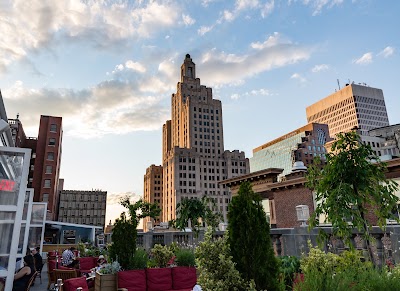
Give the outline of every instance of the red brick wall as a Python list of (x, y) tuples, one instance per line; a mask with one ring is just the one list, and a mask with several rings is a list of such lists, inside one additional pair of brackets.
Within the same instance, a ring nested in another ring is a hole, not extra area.
[(314, 209), (313, 199), (311, 190), (308, 189), (303, 186), (299, 187), (288, 188), (281, 190), (276, 190), (274, 193), (275, 206), (276, 226), (278, 228), (291, 228), (296, 226), (300, 226), (300, 224), (297, 220), (296, 206), (301, 205), (309, 205), (310, 215), (313, 213)]

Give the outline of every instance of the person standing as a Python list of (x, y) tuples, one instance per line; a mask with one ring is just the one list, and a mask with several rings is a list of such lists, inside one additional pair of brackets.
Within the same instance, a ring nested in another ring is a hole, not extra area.
[(75, 259), (75, 256), (73, 251), (75, 250), (75, 246), (74, 248), (73, 246), (68, 249), (65, 250), (62, 254), (62, 265), (66, 267), (70, 267), (70, 265), (72, 265)]

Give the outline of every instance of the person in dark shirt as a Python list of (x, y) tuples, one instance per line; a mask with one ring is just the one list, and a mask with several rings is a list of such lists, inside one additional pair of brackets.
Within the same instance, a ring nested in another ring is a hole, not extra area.
[(35, 269), (40, 272), (41, 271), (43, 266), (43, 262), (42, 257), (39, 252), (40, 251), (40, 247), (37, 247), (33, 249), (32, 248), (31, 252), (33, 256), (34, 261)]
[(35, 272), (34, 262), (33, 257), (32, 255), (28, 255), (24, 257), (24, 267), (23, 267), (15, 274), (14, 278), (13, 291), (25, 291), (29, 281), (32, 276)]

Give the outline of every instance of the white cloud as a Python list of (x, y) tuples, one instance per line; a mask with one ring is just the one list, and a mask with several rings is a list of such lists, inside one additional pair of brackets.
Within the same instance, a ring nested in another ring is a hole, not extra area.
[(340, 6), (343, 2), (343, 0), (289, 0), (287, 5), (291, 5), (292, 3), (299, 2), (304, 5), (309, 6), (313, 9), (313, 11), (312, 15), (315, 16), (321, 13), (324, 8), (326, 7), (329, 9), (335, 6)]
[(373, 59), (373, 55), (372, 52), (368, 52), (368, 53), (363, 54), (360, 58), (356, 59), (353, 60), (353, 63), (360, 65), (366, 65), (372, 63)]
[(240, 98), (240, 95), (236, 93), (231, 95), (231, 99), (236, 100)]
[(316, 65), (310, 70), (314, 73), (319, 73), (317, 72), (325, 71), (329, 69), (329, 65), (325, 64), (319, 64), (321, 65)]
[(382, 51), (377, 54), (379, 56), (383, 56), (385, 58), (392, 56), (394, 54), (395, 48), (391, 47), (392, 46), (389, 46), (385, 47)]
[[(203, 26), (198, 30), (198, 34), (203, 35), (208, 32), (212, 30), (215, 26), (221, 24), (225, 22), (232, 22), (243, 13), (249, 11), (259, 11), (262, 17), (264, 18), (271, 14), (274, 8), (274, 0), (270, 0), (267, 2), (262, 4), (259, 0), (236, 0), (233, 9), (225, 9), (220, 12), (220, 16), (213, 25), (207, 26)], [(251, 19), (250, 15), (246, 15), (244, 19)], [(208, 6), (209, 1), (205, 2)]]
[(263, 42), (259, 42), (251, 44), (250, 49), (246, 54), (238, 55), (218, 51), (214, 49), (204, 52), (201, 58), (201, 63), (197, 69), (198, 75), (202, 77), (202, 81), (209, 86), (215, 86), (228, 85), (238, 80), (243, 80), (259, 73), (271, 70), (275, 68), (282, 67), (297, 63), (305, 60), (309, 58), (314, 48), (302, 46), (291, 42), (282, 38), (278, 32), (272, 38), (270, 37)]
[(261, 10), (261, 15), (264, 19), (265, 18), (273, 12), (274, 8), (274, 0), (270, 0), (272, 1), (267, 1), (264, 5)]
[(301, 75), (299, 73), (295, 73), (289, 78), (298, 80), (302, 83), (305, 83), (307, 81), (306, 78), (305, 78)]
[(63, 123), (65, 134), (86, 138), (92, 138), (110, 134), (123, 134), (136, 131), (158, 130), (169, 116), (169, 107), (163, 105), (163, 101), (174, 89), (174, 83), (170, 81), (174, 77), (176, 83), (177, 75), (172, 77), (172, 72), (176, 73), (176, 69), (167, 73), (169, 61), (163, 61), (158, 66), (159, 70), (156, 74), (147, 72), (141, 64), (130, 60), (122, 64), (117, 65), (112, 75), (115, 79), (103, 81), (92, 87), (78, 90), (65, 88), (47, 88), (33, 89), (26, 86), (20, 81), (16, 82), (12, 87), (3, 90), (3, 97), (8, 113), (12, 116), (19, 112), (26, 131), (37, 132), (38, 118), (41, 114), (59, 116), (63, 117)]
[(213, 26), (201, 26), (198, 30), (198, 34), (202, 36), (203, 35), (207, 33), (213, 29)]
[(178, 25), (178, 19), (182, 9), (174, 2), (166, 2), (160, 3), (153, 1), (143, 3), (124, 0), (113, 3), (106, 1), (91, 1), (69, 0), (64, 1), (38, 0), (27, 1), (21, 0), (2, 2), (0, 13), (1, 24), (0, 29), (0, 72), (4, 72), (11, 63), (25, 58), (30, 52), (45, 48), (50, 49), (61, 41), (83, 41), (91, 44), (95, 47), (117, 47), (121, 41), (127, 41), (132, 39), (149, 37), (160, 31)]
[(191, 18), (189, 15), (182, 14), (182, 18), (184, 23), (186, 26), (190, 26), (194, 24), (196, 22), (195, 19)]
[(265, 41), (261, 43), (259, 42), (251, 43), (250, 46), (255, 49), (261, 50), (267, 48), (269, 48), (275, 46), (279, 44), (290, 44), (292, 43), (288, 40), (283, 38), (278, 32), (274, 32), (274, 34), (268, 37)]
[(231, 99), (237, 100), (238, 99), (242, 97), (255, 96), (272, 96), (272, 95), (268, 89), (263, 88), (258, 90), (253, 90), (246, 92), (242, 94), (234, 93), (236, 94), (231, 95)]
[(128, 69), (142, 73), (146, 72), (146, 68), (141, 64), (139, 62), (135, 62), (131, 60), (129, 60), (125, 63), (125, 67)]

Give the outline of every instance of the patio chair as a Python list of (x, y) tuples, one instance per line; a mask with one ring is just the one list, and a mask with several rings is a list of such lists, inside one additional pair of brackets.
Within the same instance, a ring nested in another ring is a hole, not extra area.
[(54, 269), (54, 278), (57, 283), (58, 278), (59, 279), (62, 279), (63, 282), (68, 279), (74, 278), (78, 278), (77, 271), (73, 269), (72, 270), (58, 269)]
[(36, 276), (38, 275), (38, 271), (36, 271), (32, 276), (28, 282), (28, 284), (26, 290), (27, 291), (29, 291), (32, 285), (35, 280)]

